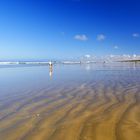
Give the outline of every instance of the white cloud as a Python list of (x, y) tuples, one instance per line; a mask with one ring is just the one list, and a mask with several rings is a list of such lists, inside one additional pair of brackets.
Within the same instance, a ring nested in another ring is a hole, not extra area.
[(85, 55), (86, 58), (90, 58), (91, 56), (88, 54)]
[(106, 36), (103, 34), (99, 34), (98, 36), (97, 34), (97, 39), (98, 41), (102, 41), (106, 39)]
[(87, 36), (83, 34), (84, 35), (76, 35), (75, 34), (74, 39), (82, 41), (87, 41), (88, 39), (88, 37)]
[(136, 38), (140, 37), (140, 34), (138, 33), (133, 33), (132, 36)]
[(114, 47), (114, 49), (118, 49), (119, 48), (116, 44)]

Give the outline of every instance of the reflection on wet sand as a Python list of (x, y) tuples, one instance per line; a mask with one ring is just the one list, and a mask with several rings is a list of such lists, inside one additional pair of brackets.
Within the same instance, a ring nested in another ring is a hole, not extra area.
[(50, 78), (52, 78), (53, 72), (53, 64), (51, 62), (49, 65), (49, 74)]
[(9, 99), (4, 99), (0, 105), (0, 139), (3, 140), (139, 140), (140, 136), (140, 88), (139, 86), (140, 82), (132, 78), (131, 81), (128, 81), (127, 77), (110, 77), (108, 75), (104, 75), (99, 81), (93, 80), (92, 82), (80, 83), (78, 85), (68, 86), (51, 87), (47, 89), (37, 90), (38, 94), (29, 93), (22, 94), (22, 97), (17, 97)]

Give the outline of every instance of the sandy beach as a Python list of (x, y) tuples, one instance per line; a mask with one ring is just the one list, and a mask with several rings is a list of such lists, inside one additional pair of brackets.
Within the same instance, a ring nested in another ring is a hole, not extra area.
[[(59, 84), (62, 86), (56, 86), (52, 85), (47, 87), (36, 90), (25, 90), (22, 94), (18, 96), (17, 94), (11, 96), (3, 97), (0, 101), (0, 139), (3, 140), (139, 140), (140, 134), (140, 84), (138, 71), (133, 72), (132, 69), (132, 75), (128, 72), (124, 74), (120, 74), (120, 71), (108, 72), (102, 74), (98, 72), (93, 76), (89, 81), (85, 80), (87, 82), (76, 82), (73, 84)], [(93, 72), (95, 71), (91, 71), (90, 75), (91, 77)], [(98, 77), (98, 73), (102, 76)]]

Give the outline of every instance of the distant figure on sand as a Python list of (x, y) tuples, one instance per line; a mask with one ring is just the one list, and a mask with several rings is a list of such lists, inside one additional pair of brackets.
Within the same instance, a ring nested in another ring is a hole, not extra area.
[(52, 77), (53, 69), (53, 65), (51, 61), (49, 63), (49, 73), (50, 77)]
[(50, 60), (49, 65), (51, 68), (52, 66), (52, 62)]

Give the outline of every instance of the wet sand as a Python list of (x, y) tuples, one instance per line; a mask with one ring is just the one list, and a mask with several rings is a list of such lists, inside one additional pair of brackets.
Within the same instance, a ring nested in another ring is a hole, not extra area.
[(37, 91), (25, 91), (23, 95), (18, 96), (6, 97), (0, 100), (0, 140), (140, 140), (140, 90), (139, 81), (132, 78), (132, 81), (128, 81), (127, 77), (117, 77), (118, 80), (114, 80), (116, 77), (112, 78), (105, 79), (107, 76), (96, 81), (96, 80), (71, 85), (51, 86), (47, 88), (41, 89)]

